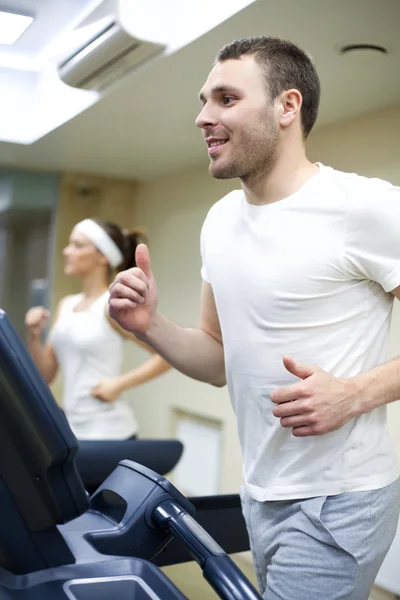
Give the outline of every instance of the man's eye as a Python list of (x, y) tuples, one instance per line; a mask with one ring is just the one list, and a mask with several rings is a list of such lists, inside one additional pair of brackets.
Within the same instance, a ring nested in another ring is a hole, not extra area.
[(223, 104), (228, 105), (230, 105), (233, 101), (234, 99), (232, 97), (226, 96), (223, 99)]

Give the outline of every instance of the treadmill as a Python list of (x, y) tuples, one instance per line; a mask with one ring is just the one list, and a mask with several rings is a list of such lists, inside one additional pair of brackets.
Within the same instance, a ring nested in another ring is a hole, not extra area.
[(217, 513), (230, 515), (230, 521), (225, 523), (227, 531), (238, 529), (239, 536), (233, 539), (227, 536), (229, 549), (224, 542), (224, 531), (220, 526), (215, 528), (226, 551), (235, 551), (248, 549), (235, 497), (225, 497), (226, 507), (215, 498), (187, 499), (164, 477), (145, 466), (130, 460), (123, 460), (90, 497), (75, 466), (78, 444), (63, 414), (4, 312), (0, 310), (0, 507), (0, 600), (182, 600), (186, 598), (158, 567), (164, 564), (172, 564), (186, 560), (196, 560), (203, 572), (204, 577), (220, 597), (229, 600), (262, 600), (259, 594), (217, 542), (194, 517), (197, 504), (206, 521), (215, 524)]
[(139, 463), (162, 475), (169, 473), (176, 466), (183, 452), (183, 445), (179, 440), (169, 439), (128, 439), (126, 440), (79, 440), (79, 445), (76, 457), (76, 463), (77, 469), (87, 491), (92, 494), (113, 470), (121, 459), (129, 459)]

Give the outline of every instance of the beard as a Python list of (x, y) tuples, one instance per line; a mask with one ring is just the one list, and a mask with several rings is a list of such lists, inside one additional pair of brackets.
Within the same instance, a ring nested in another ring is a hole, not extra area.
[(264, 121), (262, 127), (254, 125), (245, 129), (238, 133), (234, 142), (230, 139), (227, 143), (233, 143), (237, 146), (232, 150), (232, 155), (224, 159), (222, 157), (210, 160), (209, 171), (214, 178), (223, 179), (239, 178), (245, 181), (267, 173), (271, 170), (276, 160), (278, 140), (278, 129), (270, 113)]

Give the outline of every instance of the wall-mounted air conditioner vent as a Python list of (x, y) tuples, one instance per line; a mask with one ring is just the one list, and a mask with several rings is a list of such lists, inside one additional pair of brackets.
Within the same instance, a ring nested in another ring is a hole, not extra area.
[(106, 26), (98, 34), (69, 56), (58, 66), (60, 78), (67, 84), (77, 88), (93, 90), (101, 90), (107, 87), (150, 58), (161, 52), (165, 46), (135, 38), (130, 35), (115, 21)]

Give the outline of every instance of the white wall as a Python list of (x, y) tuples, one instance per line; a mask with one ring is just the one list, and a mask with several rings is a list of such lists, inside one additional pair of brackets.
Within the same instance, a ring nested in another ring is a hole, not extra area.
[(355, 172), (366, 176), (386, 179), (397, 185), (400, 185), (400, 146), (399, 142), (400, 120), (400, 107), (389, 110), (376, 112), (354, 119), (331, 125), (318, 129), (310, 137), (308, 144), (308, 153), (311, 160), (318, 160), (341, 170)]
[[(222, 182), (214, 180), (208, 175), (206, 163), (196, 169), (162, 178), (154, 182), (141, 185), (135, 203), (136, 224), (147, 226), (153, 267), (158, 283), (161, 310), (178, 323), (191, 326), (197, 323), (199, 304), (200, 275), (199, 232), (208, 208), (225, 193), (239, 186), (237, 181)], [(161, 378), (144, 386), (132, 394), (140, 425), (141, 435), (145, 437), (167, 437), (174, 434), (174, 410), (181, 409), (221, 421), (223, 425), (223, 449), (221, 464), (220, 492), (236, 492), (241, 480), (241, 463), (234, 416), (226, 389), (218, 389), (191, 380), (175, 372), (169, 372)], [(400, 184), (400, 157), (397, 133), (400, 129), (400, 108), (321, 129), (314, 134), (309, 144), (309, 157), (342, 170), (355, 171), (368, 176), (378, 176)], [(391, 355), (400, 355), (400, 311), (398, 305), (394, 316)], [(396, 433), (400, 424), (400, 407), (392, 405), (390, 423), (396, 439), (400, 438)], [(127, 357), (127, 365), (139, 361), (141, 351), (131, 348)]]

